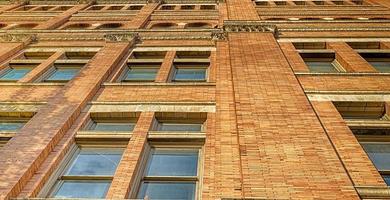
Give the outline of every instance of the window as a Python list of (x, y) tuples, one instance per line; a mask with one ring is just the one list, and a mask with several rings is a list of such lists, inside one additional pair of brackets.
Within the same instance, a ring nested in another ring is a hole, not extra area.
[(295, 5), (303, 6), (308, 4), (306, 3), (308, 2), (303, 1), (293, 1)]
[(91, 7), (86, 10), (100, 10), (104, 8), (106, 6), (91, 6)]
[(103, 24), (98, 27), (97, 29), (116, 29), (121, 27), (123, 25), (120, 23), (106, 23), (108, 24)]
[(55, 65), (55, 67), (53, 69), (44, 80), (44, 82), (66, 82), (70, 80), (77, 75), (78, 72), (80, 71), (81, 67), (76, 65), (69, 65), (71, 66), (65, 65)]
[(275, 1), (274, 3), (278, 6), (283, 6), (287, 5), (287, 2), (285, 1)]
[(160, 10), (174, 10), (175, 8), (175, 6), (173, 5), (164, 5), (162, 6), (161, 6)]
[(134, 6), (128, 6), (130, 7), (126, 10), (141, 10), (143, 6), (141, 5), (132, 5)]
[(123, 7), (124, 6), (111, 6), (106, 10), (121, 10)]
[(124, 131), (126, 132), (133, 131), (133, 130), (135, 126), (135, 121), (128, 119), (117, 119), (113, 118), (115, 119), (105, 119), (107, 120), (101, 119), (94, 119), (91, 124), (92, 125), (89, 125), (87, 129), (95, 131), (102, 131), (106, 132), (119, 131)]
[(186, 65), (179, 64), (175, 65), (175, 73), (173, 81), (184, 81), (182, 82), (191, 81), (199, 81), (203, 82), (206, 81), (206, 76), (207, 66)]
[(0, 132), (7, 132), (12, 131), (10, 132), (16, 131), (20, 129), (24, 126), (26, 122), (23, 120), (0, 120)]
[(333, 102), (334, 105), (340, 114), (344, 119), (353, 120), (383, 120), (387, 119), (386, 111), (386, 107), (384, 102), (360, 102), (362, 101), (356, 102), (341, 101), (339, 102)]
[(268, 2), (264, 1), (255, 1), (255, 4), (258, 6), (267, 6), (270, 4)]
[(48, 197), (55, 198), (104, 198), (109, 188), (114, 174), (122, 155), (122, 151), (118, 149), (109, 149), (99, 148), (95, 149), (81, 148), (71, 160), (65, 168), (50, 191)]
[(17, 81), (22, 78), (28, 73), (32, 70), (32, 67), (9, 67), (9, 68), (4, 70), (4, 72), (0, 73), (0, 80), (3, 81)]
[(215, 5), (201, 5), (200, 8), (202, 10), (215, 10)]
[(170, 123), (166, 122), (168, 123), (159, 123), (159, 127), (158, 130), (161, 131), (171, 131), (175, 132), (178, 131), (195, 132), (201, 132), (202, 130), (202, 124), (200, 123)]
[(177, 28), (177, 24), (173, 23), (157, 23), (151, 26), (152, 29), (158, 29), (173, 28)]
[(325, 5), (325, 1), (314, 1), (312, 2), (316, 5)]
[(132, 65), (131, 67), (130, 65), (126, 75), (126, 77), (121, 81), (154, 81), (156, 76), (159, 69), (159, 66), (157, 65), (143, 66), (138, 65)]
[(368, 62), (378, 71), (384, 73), (390, 73), (390, 53), (360, 53), (361, 56)]
[(183, 10), (191, 10), (195, 9), (195, 6), (193, 5), (182, 5), (181, 8)]
[(308, 68), (309, 68), (310, 72), (317, 73), (335, 73), (339, 72), (339, 68), (340, 70), (342, 69), (340, 65), (338, 63), (335, 58), (335, 54), (333, 53), (300, 53), (300, 54)]
[(204, 132), (204, 123), (206, 119), (207, 118), (205, 114), (195, 113), (173, 113), (165, 112), (163, 113), (156, 113), (156, 124), (153, 128), (154, 131), (173, 132)]
[(196, 199), (196, 194), (199, 177), (198, 179), (199, 171), (199, 149), (181, 148), (152, 148), (150, 152), (148, 161), (141, 183), (138, 193), (137, 198), (144, 199), (171, 199), (192, 200)]
[(75, 24), (71, 24), (66, 26), (64, 29), (68, 29), (68, 30), (72, 29), (73, 30), (86, 29), (90, 27), (91, 25), (92, 24), (84, 23), (77, 23)]

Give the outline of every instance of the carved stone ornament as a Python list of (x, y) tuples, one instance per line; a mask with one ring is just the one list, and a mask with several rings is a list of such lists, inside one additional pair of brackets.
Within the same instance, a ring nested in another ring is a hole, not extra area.
[(212, 40), (216, 41), (221, 40), (227, 40), (227, 33), (221, 29), (219, 30), (213, 31), (211, 32), (211, 36)]
[(29, 4), (30, 0), (10, 0), (10, 3), (13, 4), (20, 4), (25, 5)]
[(229, 32), (270, 32), (277, 36), (278, 34), (277, 26), (272, 24), (265, 23), (253, 21), (225, 21), (223, 28), (224, 31)]
[(28, 43), (32, 42), (37, 41), (37, 36), (32, 34), (2, 34), (4, 35), (0, 35), (0, 42), (19, 42)]
[(78, 4), (95, 4), (96, 2), (96, 0), (78, 0)]
[(139, 40), (139, 36), (138, 33), (131, 33), (127, 34), (108, 34), (104, 35), (104, 37), (105, 41), (110, 42), (129, 42), (133, 40), (137, 41)]

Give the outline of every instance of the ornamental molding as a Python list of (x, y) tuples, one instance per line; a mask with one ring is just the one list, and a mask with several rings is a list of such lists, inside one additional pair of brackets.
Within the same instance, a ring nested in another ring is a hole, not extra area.
[(30, 3), (30, 0), (10, 0), (10, 3), (13, 4), (19, 4), (26, 5)]
[(22, 42), (26, 44), (37, 41), (37, 36), (34, 34), (2, 34), (4, 35), (0, 35), (0, 42)]
[(227, 40), (228, 36), (227, 38), (227, 32), (223, 31), (223, 29), (218, 29), (220, 30), (212, 31), (211, 34), (211, 39), (214, 41)]
[(137, 33), (127, 33), (125, 34), (108, 34), (104, 35), (104, 38), (106, 42), (129, 42), (134, 40), (137, 41), (139, 40), (139, 34)]
[(380, 199), (389, 199), (390, 197), (390, 189), (389, 187), (367, 186), (355, 186), (356, 190), (363, 200), (364, 199), (373, 199), (371, 198)]
[(226, 32), (268, 32), (273, 33), (277, 38), (278, 34), (278, 30), (276, 25), (262, 22), (258, 21), (225, 21), (223, 27), (223, 31)]

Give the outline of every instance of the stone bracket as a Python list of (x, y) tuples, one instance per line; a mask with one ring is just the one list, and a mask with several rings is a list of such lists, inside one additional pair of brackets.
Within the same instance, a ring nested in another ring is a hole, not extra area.
[(276, 38), (279, 34), (278, 30), (276, 25), (259, 21), (224, 21), (223, 30), (223, 31), (228, 32), (268, 32), (273, 33)]
[(108, 34), (104, 35), (104, 38), (106, 42), (129, 42), (133, 40), (137, 41), (136, 42), (140, 40), (139, 35), (138, 33), (129, 33), (125, 34)]

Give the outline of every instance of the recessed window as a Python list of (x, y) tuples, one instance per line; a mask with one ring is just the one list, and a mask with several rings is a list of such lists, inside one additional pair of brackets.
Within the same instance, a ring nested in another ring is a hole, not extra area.
[(154, 131), (171, 132), (204, 132), (204, 124), (206, 117), (198, 113), (156, 113), (156, 123), (154, 127), (153, 128)]
[(106, 10), (121, 10), (123, 7), (124, 6), (111, 6)]
[(334, 4), (339, 5), (344, 5), (344, 1), (332, 1)]
[(215, 5), (201, 5), (200, 8), (202, 10), (215, 10)]
[(194, 23), (189, 23), (184, 27), (187, 28), (212, 28), (210, 24), (201, 22), (196, 22)]
[(295, 5), (303, 6), (308, 4), (306, 3), (308, 2), (303, 1), (293, 1)]
[(177, 24), (173, 23), (157, 23), (153, 25), (152, 24), (151, 29), (164, 29), (169, 28), (167, 29), (172, 28), (177, 28)]
[(15, 30), (26, 29), (32, 29), (38, 25), (39, 24), (30, 23), (26, 23), (28, 24), (20, 24), (13, 27), (11, 29)]
[(17, 81), (22, 78), (33, 69), (30, 67), (9, 67), (9, 68), (4, 70), (4, 72), (1, 72), (0, 75), (0, 81)]
[(116, 29), (121, 27), (123, 25), (120, 23), (107, 23), (102, 25), (101, 25), (96, 29)]
[(54, 11), (65, 11), (70, 9), (71, 8), (73, 7), (71, 6), (60, 6), (56, 8), (55, 7)]
[(154, 81), (159, 70), (161, 63), (160, 65), (153, 63), (149, 64), (146, 63), (142, 64), (131, 64), (129, 65), (124, 77), (122, 80), (123, 81)]
[(134, 129), (135, 125), (135, 123), (125, 122), (104, 122), (95, 121), (92, 127), (91, 126), (91, 130), (98, 131), (131, 131)]
[(106, 6), (91, 6), (91, 7), (86, 10), (100, 10), (104, 8)]
[(68, 164), (65, 170), (61, 174), (52, 188), (48, 196), (52, 198), (104, 198), (109, 188), (114, 174), (122, 155), (122, 151), (117, 149), (106, 149), (100, 148), (98, 149), (82, 149), (78, 151), (74, 157)]
[(80, 70), (82, 68), (79, 66), (75, 66), (69, 65), (71, 66), (65, 65), (55, 65), (52, 70), (44, 80), (46, 82), (66, 82), (70, 80), (76, 76)]
[(198, 149), (187, 149), (165, 148), (152, 148), (149, 157), (146, 169), (145, 169), (137, 197), (141, 199), (183, 199), (194, 200), (196, 197), (196, 190), (198, 181), (199, 151)]
[(324, 42), (294, 42), (293, 44), (296, 49), (326, 49), (326, 43)]
[(380, 42), (347, 42), (347, 43), (351, 48), (356, 49), (380, 49)]
[(174, 123), (165, 122), (167, 123), (162, 122), (164, 123), (159, 123), (158, 128), (159, 131), (163, 131), (184, 132), (201, 132), (202, 130), (202, 123)]
[(182, 82), (189, 81), (206, 81), (206, 76), (207, 66), (200, 67), (193, 65), (184, 65), (180, 64), (175, 66), (175, 72), (174, 76), (173, 81), (184, 81)]
[(164, 5), (162, 6), (161, 6), (160, 10), (174, 10), (175, 8), (175, 6), (173, 5)]
[(182, 5), (181, 8), (183, 10), (191, 10), (195, 9), (195, 6), (193, 5)]
[(73, 30), (86, 29), (90, 27), (91, 25), (87, 23), (77, 23), (75, 24), (71, 24), (66, 26), (64, 29)]
[(275, 1), (274, 3), (278, 6), (286, 6), (287, 4), (287, 2), (285, 1)]
[(317, 73), (336, 73), (340, 71), (337, 69), (341, 69), (341, 66), (336, 62), (334, 53), (300, 53), (301, 56), (308, 68), (309, 68), (310, 72)]
[(387, 119), (386, 111), (386, 107), (384, 103), (385, 102), (347, 102), (341, 101), (339, 102), (333, 102), (333, 103), (340, 114), (344, 119), (353, 120), (383, 120)]
[(362, 57), (368, 62), (378, 71), (384, 73), (390, 73), (390, 53), (360, 53), (361, 58)]
[(22, 120), (1, 120), (0, 118), (0, 132), (15, 131), (16, 131), (20, 129), (25, 125), (26, 121)]
[(144, 7), (141, 5), (131, 5), (133, 6), (129, 6), (128, 10), (140, 10)]
[(325, 5), (325, 1), (314, 1), (312, 2), (316, 5)]
[(270, 4), (268, 2), (264, 1), (255, 1), (255, 4), (258, 6), (267, 6)]

